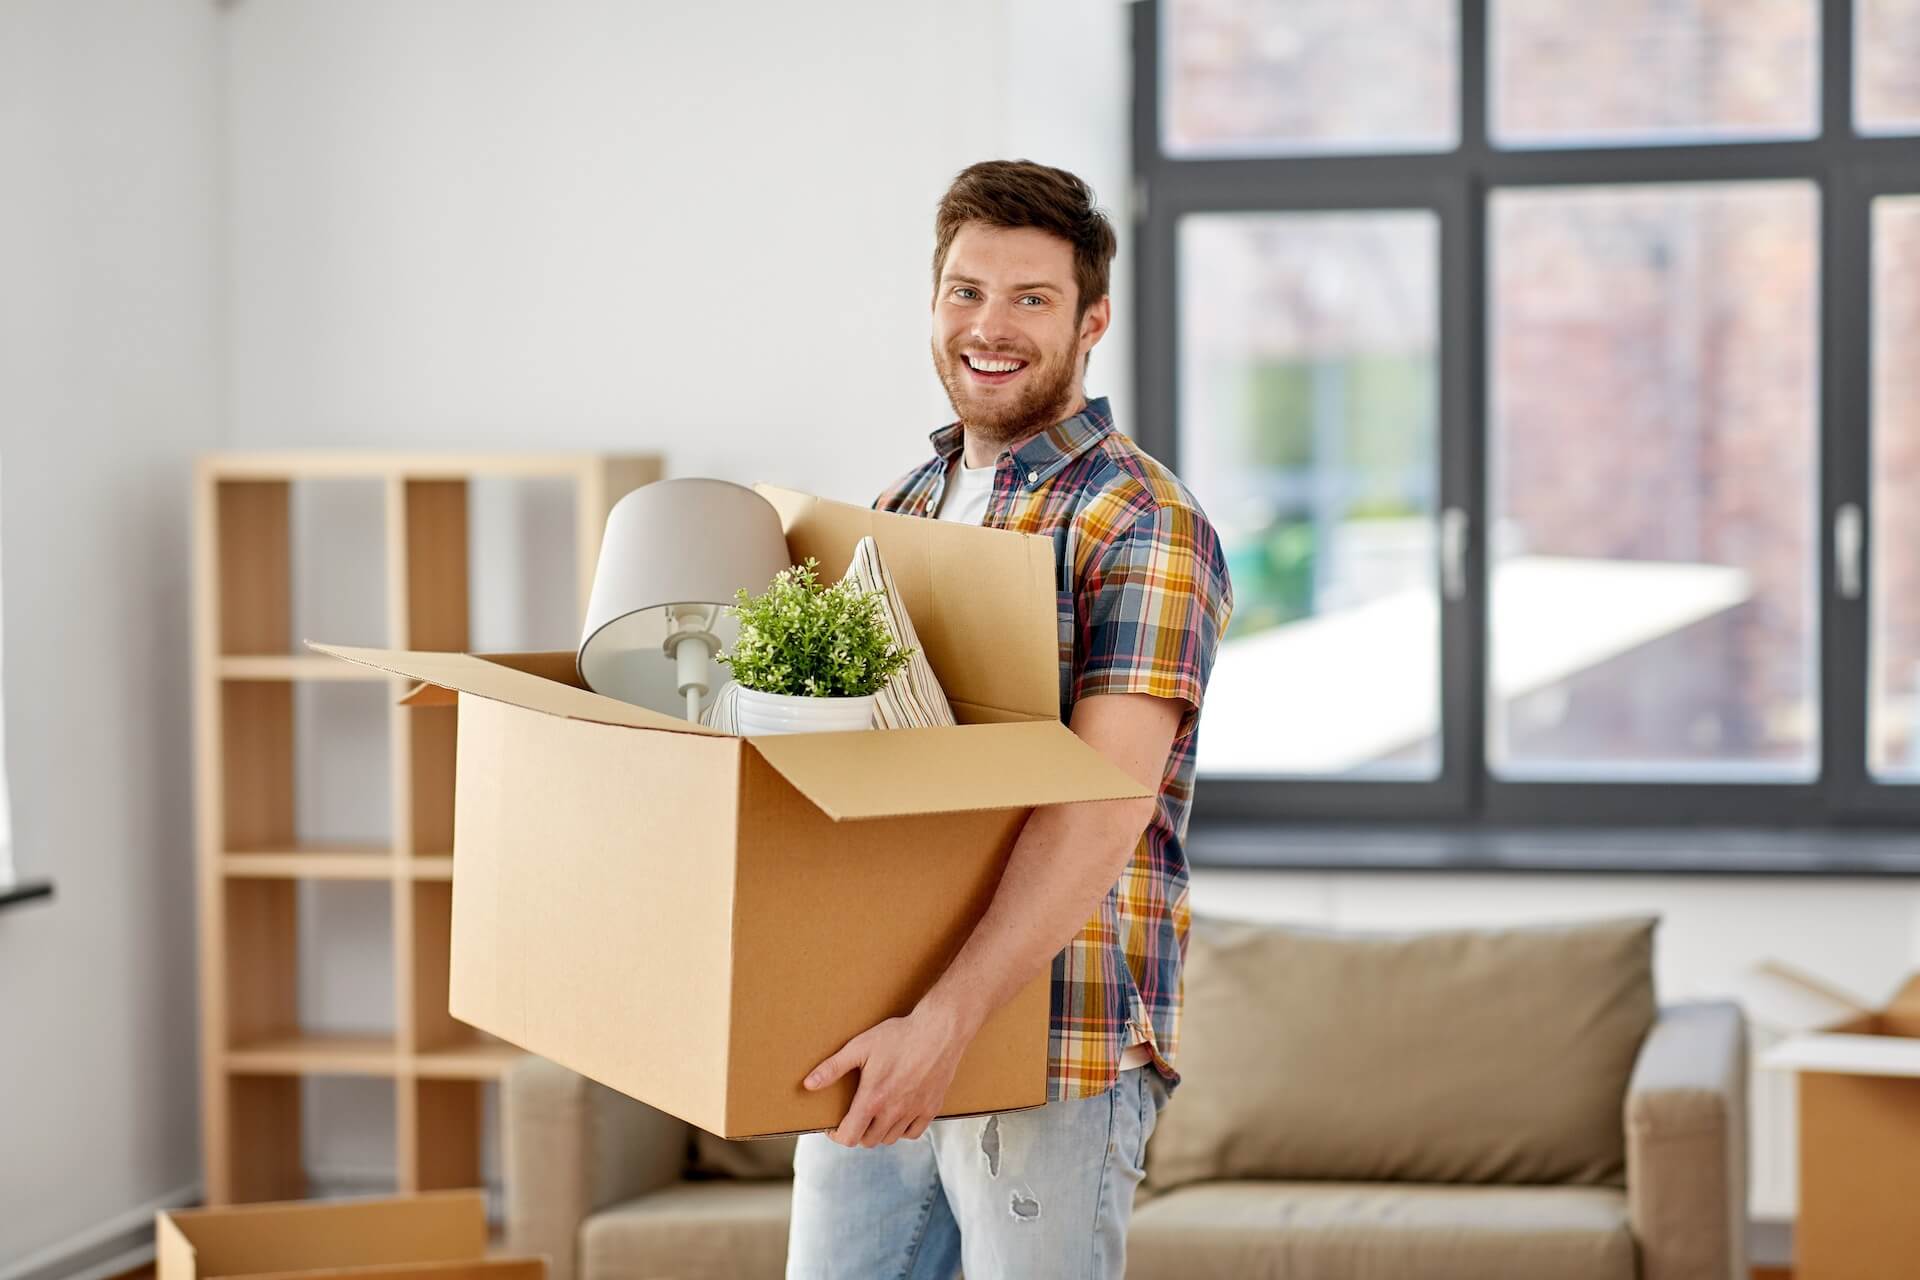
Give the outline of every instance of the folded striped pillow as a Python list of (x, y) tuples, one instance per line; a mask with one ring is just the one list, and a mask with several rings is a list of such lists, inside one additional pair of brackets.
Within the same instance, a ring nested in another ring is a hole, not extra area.
[[(855, 581), (864, 592), (881, 592), (881, 617), (895, 645), (913, 650), (912, 658), (876, 695), (874, 725), (885, 729), (948, 726), (958, 723), (919, 643), (914, 626), (871, 535), (861, 538), (843, 577)], [(732, 733), (738, 733), (736, 710), (738, 684), (731, 681), (724, 685), (702, 717), (703, 724)]]

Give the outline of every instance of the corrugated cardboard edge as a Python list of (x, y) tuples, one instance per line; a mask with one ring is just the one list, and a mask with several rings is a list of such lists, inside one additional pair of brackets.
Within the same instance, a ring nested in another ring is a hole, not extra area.
[[(714, 1135), (732, 1141), (767, 1140), (805, 1135), (811, 1133), (830, 1133), (837, 1129), (837, 1125), (817, 1128), (758, 1133), (718, 1134)], [(988, 1110), (957, 1112), (938, 1112), (937, 1119), (976, 1118), (993, 1115), (1012, 1114), (1039, 1109), (1048, 1104), (1044, 1101), (1027, 1106), (999, 1108)]]
[(156, 1213), (155, 1226), (156, 1252), (156, 1280), (195, 1280), (196, 1266), (196, 1251), (167, 1210)]

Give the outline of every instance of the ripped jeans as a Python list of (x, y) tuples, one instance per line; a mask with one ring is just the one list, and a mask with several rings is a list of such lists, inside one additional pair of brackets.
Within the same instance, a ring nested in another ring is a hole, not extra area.
[(787, 1280), (950, 1280), (961, 1272), (979, 1280), (1107, 1280), (1123, 1276), (1126, 1231), (1149, 1137), (1168, 1096), (1165, 1083), (1151, 1065), (1125, 1069), (1107, 1092), (1018, 1112), (934, 1121), (919, 1138), (872, 1148), (844, 1148), (818, 1132), (797, 1139)]

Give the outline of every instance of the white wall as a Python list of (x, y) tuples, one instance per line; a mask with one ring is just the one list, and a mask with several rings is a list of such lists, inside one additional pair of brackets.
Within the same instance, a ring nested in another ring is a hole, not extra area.
[(188, 670), (188, 504), (191, 455), (217, 443), (216, 214), (217, 15), (210, 0), (11, 0), (0, 8), (0, 445), (3, 477), (7, 748), (19, 873), (56, 880), (54, 901), (0, 912), (0, 1269), (198, 1181)]
[[(702, 4), (318, 1), (237, 5), (230, 19), (231, 427), (235, 444), (660, 448), (676, 474), (775, 480), (862, 502), (926, 454), (925, 434), (950, 416), (927, 357), (932, 210), (951, 175), (972, 160), (1017, 154), (1083, 171), (1117, 212), (1124, 211), (1127, 101), (1125, 6), (1110, 0), (1048, 6), (847, 0), (832, 5)], [(1125, 322), (1094, 360), (1096, 391), (1129, 388)]]

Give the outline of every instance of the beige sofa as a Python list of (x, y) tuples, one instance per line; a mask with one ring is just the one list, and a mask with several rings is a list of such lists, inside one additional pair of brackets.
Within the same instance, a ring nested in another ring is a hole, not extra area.
[[(1716, 1003), (1652, 1006), (1651, 920), (1544, 929), (1359, 936), (1195, 920), (1180, 1052), (1184, 1081), (1159, 1121), (1129, 1235), (1128, 1275), (1136, 1280), (1283, 1277), (1439, 1280), (1745, 1280), (1746, 1034), (1737, 1006)], [(509, 1075), (502, 1094), (510, 1248), (549, 1255), (555, 1280), (781, 1276), (787, 1231), (792, 1140), (728, 1144), (546, 1061), (531, 1058)]]

